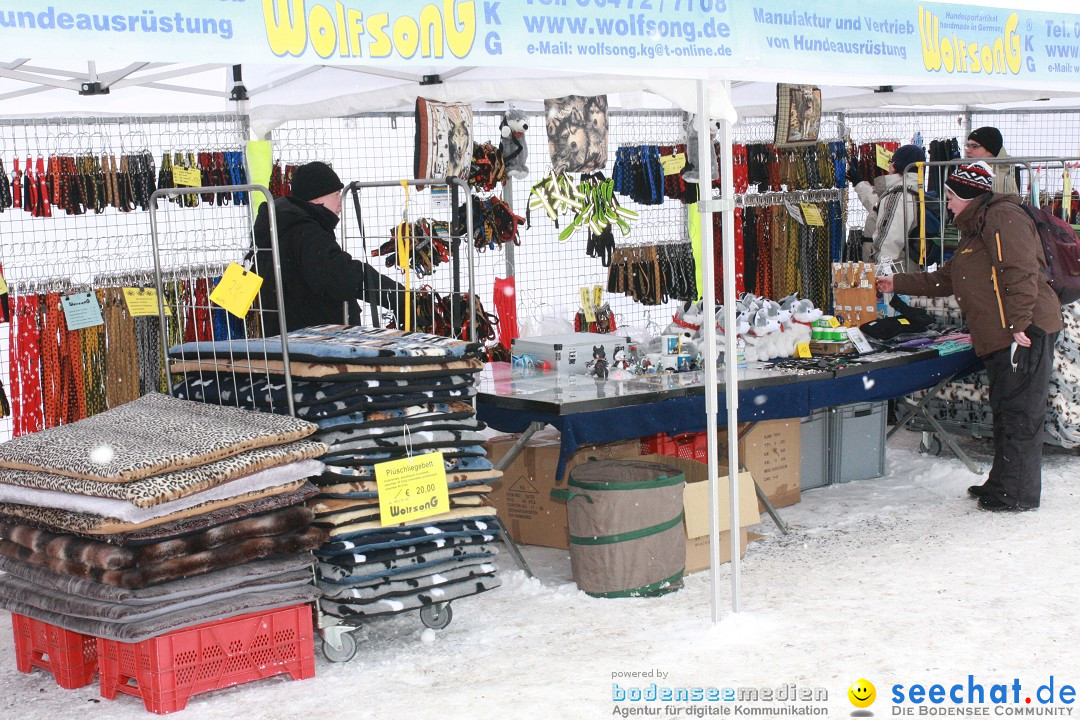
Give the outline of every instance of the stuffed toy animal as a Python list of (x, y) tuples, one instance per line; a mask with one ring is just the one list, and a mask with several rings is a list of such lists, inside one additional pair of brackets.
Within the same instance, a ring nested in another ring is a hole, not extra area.
[(506, 166), (507, 175), (516, 179), (522, 179), (528, 176), (528, 168), (526, 164), (528, 156), (528, 150), (525, 137), (525, 132), (528, 128), (524, 112), (511, 107), (505, 112), (500, 125), (500, 146)]

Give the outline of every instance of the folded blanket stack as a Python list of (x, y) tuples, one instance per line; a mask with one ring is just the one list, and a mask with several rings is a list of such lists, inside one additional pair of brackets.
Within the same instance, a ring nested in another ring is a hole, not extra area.
[(319, 595), (311, 580), (312, 550), (325, 542), (326, 532), (312, 523), (314, 512), (305, 505), (318, 491), (307, 479), (322, 474), (325, 445), (310, 438), (317, 426), (296, 418), (252, 413), (239, 408), (205, 405), (153, 394), (92, 417), (0, 444), (0, 571), (0, 607), (76, 632), (123, 642), (136, 642), (185, 627), (244, 614), (313, 601)]
[[(318, 586), (328, 599), (320, 604), (327, 613), (341, 617), (369, 617), (423, 607), (498, 587), (493, 560), (498, 527), (494, 509), (486, 506), (484, 496), (501, 476), (485, 455), (481, 424), (470, 401), (475, 394), (475, 376), (482, 368), (481, 345), (427, 334), (387, 329), (323, 325), (292, 332), (288, 336), (293, 401), (296, 415), (319, 425), (313, 438), (328, 445), (325, 473), (314, 479), (320, 494), (307, 503), (314, 513), (314, 524), (328, 531), (330, 542), (319, 551)], [(172, 370), (185, 375), (174, 391), (180, 397), (211, 403), (227, 403), (274, 413), (289, 412), (280, 337), (263, 340), (187, 343), (171, 350)], [(408, 526), (382, 527), (374, 466), (379, 463), (437, 451), (443, 454), (450, 494), (450, 511)]]

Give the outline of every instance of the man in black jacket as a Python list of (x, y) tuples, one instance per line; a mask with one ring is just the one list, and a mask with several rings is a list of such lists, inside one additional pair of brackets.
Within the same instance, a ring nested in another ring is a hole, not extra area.
[[(383, 276), (368, 264), (353, 258), (338, 245), (334, 231), (339, 221), (343, 184), (337, 174), (326, 164), (318, 161), (299, 166), (294, 172), (291, 181), (292, 195), (275, 199), (275, 205), (281, 275), (284, 292), (285, 328), (290, 331), (318, 324), (357, 324), (361, 322), (358, 298), (394, 310), (398, 318), (403, 317), (404, 288), (398, 283)], [(277, 310), (273, 271), (268, 207), (264, 205), (259, 210), (254, 226), (256, 272), (264, 279), (259, 295), (263, 310), (264, 334), (269, 337), (281, 333)]]

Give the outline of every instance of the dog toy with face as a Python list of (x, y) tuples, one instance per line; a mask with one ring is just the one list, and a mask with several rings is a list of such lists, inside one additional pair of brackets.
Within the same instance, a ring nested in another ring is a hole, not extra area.
[(528, 168), (526, 164), (528, 153), (525, 137), (525, 132), (528, 128), (525, 114), (519, 110), (511, 108), (504, 114), (500, 126), (500, 145), (506, 165), (507, 175), (517, 179), (524, 179), (528, 173)]

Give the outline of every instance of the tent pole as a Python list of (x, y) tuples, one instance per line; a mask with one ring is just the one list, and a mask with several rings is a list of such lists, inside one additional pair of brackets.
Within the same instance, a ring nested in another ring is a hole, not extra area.
[[(731, 330), (725, 333), (725, 379), (727, 406), (727, 438), (730, 500), (731, 596), (732, 612), (740, 612), (741, 588), (741, 526), (738, 476), (740, 468), (738, 433), (738, 366), (736, 326), (735, 227), (732, 143), (732, 124), (726, 117), (719, 126), (721, 173), (722, 226), (724, 313), (724, 328)], [(730, 98), (731, 83), (725, 79), (723, 87)]]
[(720, 563), (718, 528), (719, 516), (718, 461), (716, 427), (718, 402), (716, 328), (715, 324), (714, 255), (711, 208), (711, 177), (715, 156), (709, 129), (709, 101), (706, 81), (697, 80), (698, 105), (696, 117), (698, 140), (697, 156), (694, 160), (698, 168), (698, 211), (702, 213), (700, 227), (702, 252), (703, 312), (706, 417), (707, 451), (707, 473), (709, 485), (709, 501), (711, 609), (711, 619), (714, 624), (720, 621), (721, 590), (717, 573)]

